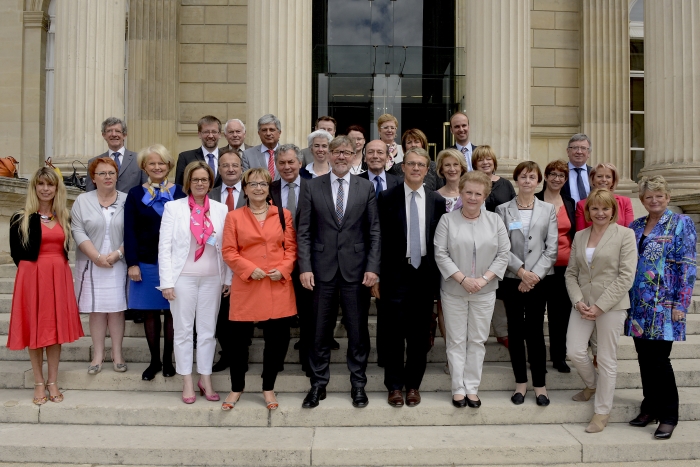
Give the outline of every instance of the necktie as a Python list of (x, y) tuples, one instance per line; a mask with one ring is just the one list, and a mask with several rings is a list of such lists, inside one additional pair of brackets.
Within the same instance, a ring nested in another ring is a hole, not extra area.
[(275, 178), (275, 167), (274, 154), (274, 150), (270, 149), (267, 152), (269, 153), (268, 166), (268, 170), (273, 181)]
[(226, 187), (227, 192), (228, 192), (227, 196), (226, 203), (225, 203), (228, 208), (228, 211), (231, 211), (235, 209), (234, 196), (233, 191), (236, 187)]
[(410, 236), (410, 257), (412, 266), (417, 269), (421, 263), (421, 249), (420, 232), (418, 208), (415, 198), (416, 196), (416, 191), (412, 191), (410, 205), (410, 224), (409, 228)]
[(212, 170), (215, 176), (216, 176), (216, 166), (213, 153), (212, 155), (211, 153), (207, 154), (208, 160), (208, 164), (209, 166)]
[(292, 215), (293, 225), (296, 229), (296, 199), (295, 191), (296, 183), (287, 183), (288, 189), (288, 193), (287, 204), (286, 208), (290, 211)]
[(343, 210), (344, 200), (344, 196), (343, 179), (339, 178), (337, 180), (339, 185), (338, 187), (336, 201), (336, 215), (338, 224), (341, 224), (343, 219), (344, 214)]
[(121, 163), (120, 158), (119, 158), (121, 154), (118, 152), (116, 152), (112, 154), (115, 162), (116, 162), (118, 171), (119, 171), (121, 167)]
[(379, 194), (382, 190), (382, 181), (380, 177), (378, 176), (376, 177), (375, 178), (375, 196), (377, 200), (379, 196)]
[(468, 172), (472, 170), (471, 161), (467, 154), (468, 152), (468, 148), (467, 146), (463, 146), (461, 150), (462, 153), (465, 157), (465, 161), (468, 168)]
[(586, 191), (582, 176), (582, 174), (583, 168), (574, 168), (574, 169), (577, 173), (577, 184), (579, 195), (579, 199), (586, 199), (588, 195)]

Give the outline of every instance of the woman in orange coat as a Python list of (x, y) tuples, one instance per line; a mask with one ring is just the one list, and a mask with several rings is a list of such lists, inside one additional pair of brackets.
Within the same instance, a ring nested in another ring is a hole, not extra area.
[(248, 368), (248, 343), (253, 334), (256, 322), (263, 329), (265, 346), (263, 354), (262, 388), (267, 408), (271, 410), (279, 407), (274, 393), (274, 385), (279, 368), (283, 365), (290, 338), (290, 317), (297, 315), (294, 290), (291, 275), (297, 255), (296, 233), (293, 228), (291, 213), (284, 208), (281, 214), (276, 207), (267, 203), (271, 179), (267, 169), (255, 168), (247, 171), (242, 178), (242, 188), (248, 200), (248, 205), (227, 214), (224, 230), (222, 251), (224, 260), (232, 270), (230, 318), (232, 335), (229, 356), (232, 391), (222, 404), (222, 410), (229, 410), (233, 408), (243, 392), (245, 384), (245, 374)]

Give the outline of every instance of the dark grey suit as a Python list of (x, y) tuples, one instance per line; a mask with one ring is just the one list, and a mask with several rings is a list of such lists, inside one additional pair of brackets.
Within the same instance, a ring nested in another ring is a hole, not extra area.
[[(250, 147), (243, 152), (242, 167), (243, 172), (251, 168), (255, 168), (259, 167), (267, 169), (266, 154), (261, 151), (267, 151), (263, 144), (252, 147)], [(275, 173), (274, 180), (278, 180), (280, 176), (275, 166)], [(275, 151), (275, 156), (277, 152)]]
[(365, 272), (379, 273), (381, 249), (379, 221), (374, 189), (370, 181), (351, 175), (347, 192), (347, 204), (341, 224), (337, 223), (331, 185), (331, 174), (326, 174), (306, 182), (302, 188), (299, 204), (300, 213), (297, 233), (299, 269), (301, 273), (314, 272), (314, 310), (312, 321), (314, 340), (310, 353), (311, 387), (325, 388), (330, 378), (330, 348), (337, 317), (337, 307), (333, 306), (338, 296), (343, 310), (348, 337), (347, 361), (352, 387), (365, 387), (367, 379), (365, 373), (369, 348), (368, 316), (369, 302), (369, 289), (362, 284)]
[[(223, 203), (222, 198), (222, 185), (212, 188), (209, 194), (210, 199)], [(235, 206), (235, 209), (238, 209), (246, 204), (246, 198), (245, 193), (241, 190), (239, 196), (238, 201)]]
[[(569, 172), (567, 183), (565, 183), (560, 192), (561, 196), (564, 197), (573, 199), (571, 195), (571, 190), (570, 183), (577, 183), (576, 177), (572, 177)], [(586, 164), (587, 174), (590, 174), (592, 170), (592, 167)], [(590, 182), (589, 184), (589, 191), (590, 189)], [(575, 202), (578, 200), (574, 200)]]
[[(471, 160), (467, 160), (469, 161), (466, 161), (468, 169), (470, 166), (472, 171), (476, 169), (472, 167)], [(468, 143), (471, 144), (471, 154), (473, 154), (473, 151), (479, 146), (477, 146), (472, 143)], [(449, 149), (455, 149), (459, 151), (456, 144), (446, 148)]]
[[(201, 146), (193, 150), (185, 151), (179, 154), (176, 167), (175, 184), (183, 186), (184, 181), (184, 171), (188, 164), (197, 160), (206, 162), (203, 151)], [(217, 169), (214, 187), (221, 186), (221, 178)]]
[[(386, 182), (386, 186), (384, 186), (382, 191), (385, 191), (402, 184), (401, 178), (395, 175), (385, 172)], [(356, 176), (369, 180), (369, 170)], [(372, 184), (374, 188), (374, 183), (372, 183)]]
[[(117, 185), (117, 190), (127, 194), (130, 189), (136, 186), (141, 185), (147, 181), (148, 177), (146, 173), (139, 168), (137, 158), (138, 154), (128, 150), (125, 150), (118, 176)], [(89, 175), (86, 179), (86, 191), (92, 191), (97, 189)], [(96, 158), (109, 157), (109, 151), (100, 155)], [(88, 162), (88, 166), (92, 163), (95, 158), (91, 158)]]

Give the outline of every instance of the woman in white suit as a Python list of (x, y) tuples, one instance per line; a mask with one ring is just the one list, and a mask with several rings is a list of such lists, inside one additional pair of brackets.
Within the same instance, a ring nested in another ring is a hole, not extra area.
[(465, 174), (460, 178), (459, 187), (462, 207), (442, 216), (435, 233), (435, 259), (443, 279), (441, 283), (441, 296), (446, 335), (447, 355), (452, 382), (453, 405), (459, 408), (465, 407), (478, 408), (482, 404), (477, 394), (481, 378), (485, 349), (491, 323), (499, 280), (503, 277), (508, 264), (510, 245), (506, 229), (500, 217), (494, 213), (481, 209), (491, 189), (491, 178), (483, 172), (473, 171)]
[[(634, 231), (617, 224), (619, 206), (613, 194), (605, 189), (595, 189), (586, 200), (584, 210), (585, 220), (593, 225), (576, 233), (571, 249), (571, 254), (565, 275), (566, 287), (573, 305), (567, 333), (567, 353), (586, 386), (583, 391), (573, 396), (574, 401), (588, 401), (595, 393), (595, 408), (593, 417), (585, 431), (592, 433), (600, 432), (605, 428), (612, 406), (616, 380), (618, 343), (630, 305), (629, 291), (633, 284), (638, 259)], [(594, 328), (597, 332), (598, 352), (598, 374), (588, 354), (588, 343)]]
[(184, 376), (182, 399), (187, 404), (193, 403), (196, 398), (192, 380), (193, 350), (193, 329), (196, 319), (197, 335), (197, 363), (199, 376), (198, 386), (201, 394), (211, 401), (219, 401), (219, 395), (213, 391), (211, 380), (212, 365), (216, 344), (214, 337), (222, 290), (224, 294), (228, 294), (231, 281), (231, 272), (224, 262), (221, 254), (223, 228), (228, 209), (224, 204), (209, 199), (208, 194), (214, 184), (214, 173), (204, 161), (194, 161), (185, 168), (183, 189), (188, 196), (165, 205), (160, 231), (159, 248), (159, 264), (160, 288), (164, 298), (170, 302), (174, 328), (174, 348), (177, 373)]
[(541, 406), (550, 405), (545, 385), (546, 363), (546, 350), (543, 332), (543, 327), (546, 298), (545, 292), (540, 282), (547, 275), (552, 274), (558, 251), (558, 225), (554, 206), (535, 198), (535, 191), (542, 178), (541, 170), (535, 162), (523, 161), (515, 168), (513, 177), (518, 187), (518, 195), (512, 200), (497, 207), (496, 212), (502, 219), (507, 229), (511, 244), (508, 269), (501, 284), (508, 324), (509, 350), (517, 387), (510, 400), (517, 405), (524, 403), (528, 379), (525, 345), (527, 344), (527, 352), (537, 404)]

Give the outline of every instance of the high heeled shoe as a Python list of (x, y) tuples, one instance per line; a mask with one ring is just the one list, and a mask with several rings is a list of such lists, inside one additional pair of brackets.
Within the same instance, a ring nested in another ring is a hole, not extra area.
[[(266, 408), (269, 410), (276, 410), (279, 406), (278, 402), (275, 400), (276, 401), (271, 401), (265, 400), (266, 404)], [(274, 396), (274, 391), (273, 394)]]
[(595, 433), (602, 432), (606, 426), (609, 419), (609, 414), (604, 415), (595, 413), (594, 414), (588, 426), (585, 430), (588, 433)]
[(641, 427), (646, 427), (650, 423), (657, 423), (658, 419), (648, 414), (640, 413), (637, 417), (629, 422), (630, 426)]
[(667, 440), (671, 438), (676, 425), (673, 425), (665, 423), (660, 423), (657, 429), (654, 434), (654, 438), (662, 440)]
[(202, 386), (201, 379), (197, 384), (200, 391), (200, 396), (204, 396), (208, 401), (218, 401), (220, 400), (220, 396), (215, 391), (212, 395), (207, 394), (205, 388)]
[[(50, 391), (48, 398), (51, 402), (58, 403), (62, 402), (64, 400), (64, 396), (59, 390), (59, 394), (55, 396), (50, 395)], [(55, 385), (58, 390), (57, 381), (54, 382), (50, 382), (46, 383), (46, 387), (47, 386)]]
[[(44, 396), (40, 398), (33, 397), (33, 403), (36, 405), (41, 405), (45, 404), (48, 400), (48, 399), (45, 394), (46, 389), (44, 389)], [(42, 382), (40, 383), (34, 383), (34, 386), (46, 386), (46, 382)]]
[(196, 400), (196, 392), (195, 395), (190, 397), (188, 397), (182, 396), (182, 401), (186, 404), (193, 404)]
[(572, 395), (572, 400), (575, 401), (581, 402), (585, 401), (589, 401), (592, 396), (596, 393), (596, 388), (591, 388), (585, 387), (583, 390), (573, 396)]
[(243, 391), (241, 391), (238, 398), (234, 401), (228, 401), (224, 400), (222, 404), (221, 409), (223, 411), (228, 411), (234, 408), (235, 408), (235, 406), (239, 401), (243, 393)]

